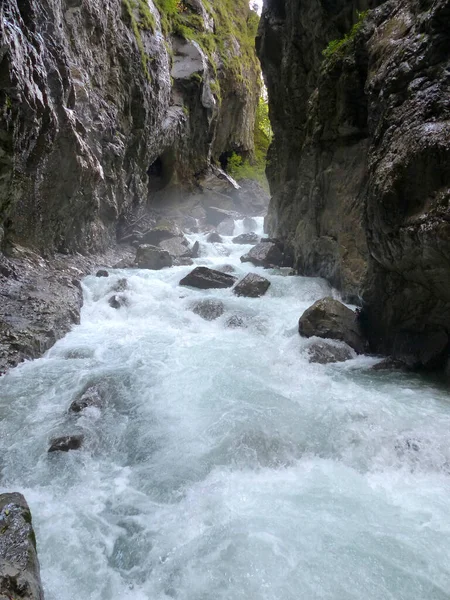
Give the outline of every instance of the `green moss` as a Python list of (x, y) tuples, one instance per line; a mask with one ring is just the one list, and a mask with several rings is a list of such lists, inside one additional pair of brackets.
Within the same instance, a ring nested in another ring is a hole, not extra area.
[(357, 35), (358, 34), (369, 11), (362, 12), (358, 12), (358, 20), (353, 26), (350, 32), (346, 34), (343, 38), (330, 41), (327, 47), (322, 52), (323, 56), (327, 59), (331, 59), (337, 57), (344, 55), (343, 54), (354, 40)]
[[(146, 78), (151, 82), (151, 77), (148, 68), (148, 64), (149, 58), (145, 50), (141, 35), (141, 29), (155, 31), (156, 23), (154, 18), (149, 9), (145, 0), (121, 0), (128, 14), (133, 32), (135, 36), (138, 47), (141, 57), (141, 62)], [(139, 17), (137, 18), (135, 14), (135, 9), (139, 9), (138, 12)]]

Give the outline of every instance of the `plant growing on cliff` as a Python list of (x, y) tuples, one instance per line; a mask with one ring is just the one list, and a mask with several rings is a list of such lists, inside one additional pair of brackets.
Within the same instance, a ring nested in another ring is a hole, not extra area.
[(327, 59), (331, 59), (331, 58), (342, 54), (349, 45), (349, 44), (353, 42), (355, 38), (361, 29), (364, 21), (369, 11), (357, 12), (358, 20), (353, 26), (349, 33), (345, 34), (343, 38), (330, 41), (326, 48), (322, 52), (323, 56)]
[[(156, 23), (155, 18), (151, 12), (146, 1), (144, 0), (122, 0), (124, 6), (130, 19), (131, 26), (136, 39), (136, 40), (141, 57), (142, 66), (145, 74), (148, 80), (151, 81), (151, 77), (148, 68), (148, 62), (149, 58), (145, 50), (141, 35), (141, 30), (149, 30), (154, 32), (156, 28)], [(138, 10), (138, 17), (136, 17), (135, 11)]]

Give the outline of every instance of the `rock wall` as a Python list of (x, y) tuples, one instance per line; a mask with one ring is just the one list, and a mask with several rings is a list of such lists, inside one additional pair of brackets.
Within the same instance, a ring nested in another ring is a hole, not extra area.
[(324, 276), (343, 292), (345, 299), (363, 303), (363, 318), (373, 350), (393, 354), (415, 366), (435, 366), (447, 356), (450, 324), (450, 211), (449, 204), (450, 160), (450, 90), (448, 30), (450, 0), (301, 0), (266, 0), (257, 44), (268, 89), (271, 119), (275, 135), (268, 172), (272, 196), (267, 223), (269, 234), (283, 238), (291, 247), (300, 273)]
[[(174, 3), (148, 0), (5, 0), (0, 7), (0, 239), (4, 251), (10, 244), (19, 244), (48, 255), (54, 252), (97, 252), (116, 240), (117, 231), (133, 210), (151, 200), (154, 192), (171, 183), (184, 186), (195, 185), (196, 176), (224, 153), (237, 149), (252, 153), (254, 119), (259, 90), (259, 69), (247, 23), (250, 14), (246, 0), (238, 0), (235, 11), (229, 17), (222, 9), (223, 0), (211, 8), (209, 3), (192, 0), (175, 3), (186, 25), (176, 13), (166, 14), (163, 7)], [(233, 20), (240, 18), (239, 36), (233, 34), (237, 29)]]

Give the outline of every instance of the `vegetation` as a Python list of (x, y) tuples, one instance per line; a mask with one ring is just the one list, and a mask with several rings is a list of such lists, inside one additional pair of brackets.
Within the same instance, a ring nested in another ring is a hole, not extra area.
[(330, 59), (334, 57), (341, 56), (351, 42), (352, 43), (359, 32), (368, 13), (368, 10), (363, 12), (358, 12), (358, 20), (353, 26), (350, 32), (346, 34), (343, 38), (330, 41), (327, 47), (323, 50), (322, 54), (326, 59)]
[(254, 157), (250, 159), (244, 159), (239, 154), (233, 153), (228, 160), (227, 167), (227, 171), (232, 177), (238, 181), (242, 179), (252, 179), (258, 181), (264, 188), (268, 190), (268, 184), (265, 172), (268, 149), (273, 137), (273, 133), (271, 127), (268, 112), (268, 104), (265, 97), (261, 95), (257, 109), (254, 134), (255, 140), (255, 148)]
[(145, 75), (150, 82), (151, 78), (148, 68), (148, 64), (149, 58), (144, 47), (141, 35), (141, 30), (149, 30), (154, 32), (156, 28), (156, 21), (148, 6), (146, 0), (122, 0), (124, 7), (125, 7), (130, 18), (131, 24), (137, 43), (140, 52), (142, 65)]

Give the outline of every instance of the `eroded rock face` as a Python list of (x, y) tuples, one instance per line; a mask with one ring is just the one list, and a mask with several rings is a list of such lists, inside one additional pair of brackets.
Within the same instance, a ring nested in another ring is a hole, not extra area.
[(40, 576), (40, 568), (36, 550), (36, 540), (32, 525), (31, 513), (25, 498), (19, 493), (0, 494), (0, 597), (5, 599), (26, 600), (44, 600), (44, 596)]
[[(364, 321), (372, 349), (423, 366), (437, 364), (449, 350), (442, 351), (443, 341), (450, 329), (450, 220), (449, 195), (450, 173), (450, 98), (449, 51), (447, 41), (450, 0), (337, 0), (333, 2), (266, 0), (259, 32), (258, 46), (267, 85), (275, 138), (270, 153), (269, 177), (272, 199), (266, 224), (270, 235), (282, 238), (293, 250), (295, 265), (301, 274), (324, 276), (344, 293), (345, 298), (364, 305)], [(347, 42), (324, 58), (322, 52), (331, 40), (339, 40), (349, 33), (357, 18), (355, 9), (369, 11)], [(422, 357), (417, 354), (417, 335), (421, 334), (434, 349)]]
[(324, 298), (316, 302), (302, 314), (299, 320), (299, 334), (306, 337), (318, 336), (316, 337), (326, 338), (343, 341), (360, 354), (365, 352), (367, 345), (362, 330), (358, 321), (356, 313), (348, 308), (340, 302), (330, 297)]
[(180, 281), (180, 285), (194, 287), (202, 289), (227, 288), (232, 287), (237, 280), (237, 278), (228, 274), (205, 267), (197, 267)]

